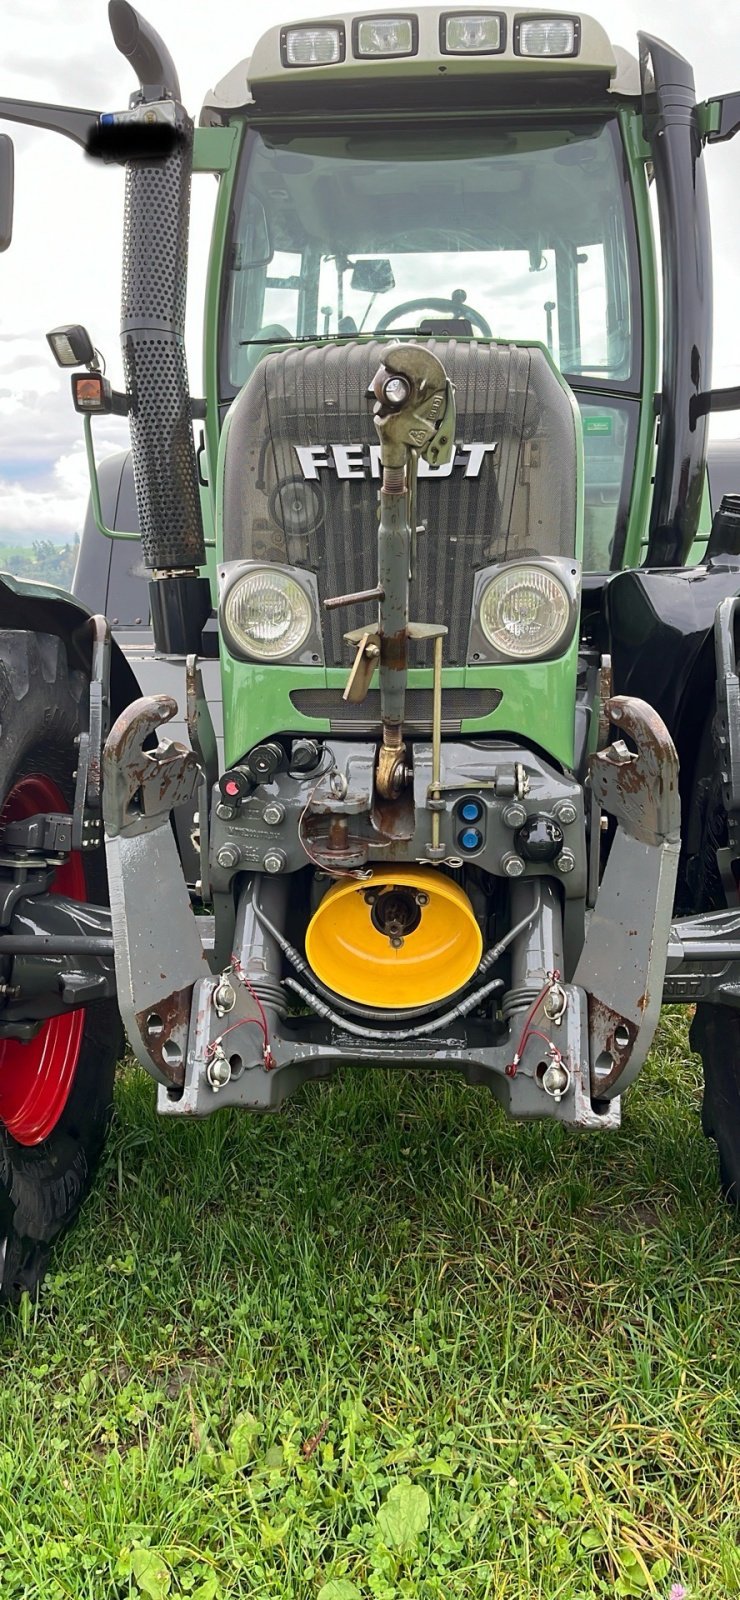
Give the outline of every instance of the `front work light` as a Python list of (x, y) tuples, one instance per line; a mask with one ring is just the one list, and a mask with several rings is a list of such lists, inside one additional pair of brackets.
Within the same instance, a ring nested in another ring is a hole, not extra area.
[(491, 54), (501, 52), (504, 46), (504, 18), (499, 14), (476, 12), (447, 15), (441, 19), (441, 31), (440, 45), (444, 54)]
[(580, 43), (580, 28), (576, 18), (541, 17), (527, 20), (520, 19), (515, 26), (514, 50), (519, 56), (557, 58), (577, 56)]
[(292, 576), (276, 567), (257, 567), (239, 575), (222, 597), (221, 620), (227, 644), (233, 653), (261, 661), (280, 661), (298, 652), (305, 643), (312, 629), (313, 613), (309, 595)]
[(553, 571), (534, 562), (509, 565), (503, 568), (487, 583), (479, 598), (479, 626), (490, 646), (501, 656), (521, 660), (541, 659), (554, 654), (572, 629), (574, 607), (565, 585)]
[(378, 17), (359, 20), (354, 23), (354, 55), (361, 58), (374, 57), (399, 57), (416, 54), (417, 45), (415, 19), (408, 17)]
[(58, 366), (65, 368), (95, 365), (96, 353), (89, 334), (83, 325), (66, 325), (47, 332), (46, 337)]
[(283, 64), (288, 67), (302, 67), (334, 64), (343, 61), (345, 52), (344, 37), (344, 28), (335, 26), (292, 28), (285, 29), (281, 37)]

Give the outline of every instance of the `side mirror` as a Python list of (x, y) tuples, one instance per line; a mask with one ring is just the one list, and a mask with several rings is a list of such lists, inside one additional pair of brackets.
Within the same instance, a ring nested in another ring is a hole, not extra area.
[(14, 149), (11, 137), (6, 134), (0, 134), (0, 251), (7, 251), (12, 239), (12, 233), (14, 202)]
[(705, 136), (708, 143), (723, 142), (732, 138), (740, 129), (740, 91), (707, 101), (700, 109), (704, 113), (706, 132)]
[(371, 258), (358, 261), (354, 264), (351, 280), (352, 289), (376, 295), (385, 293), (395, 288), (395, 281), (390, 260), (386, 258)]

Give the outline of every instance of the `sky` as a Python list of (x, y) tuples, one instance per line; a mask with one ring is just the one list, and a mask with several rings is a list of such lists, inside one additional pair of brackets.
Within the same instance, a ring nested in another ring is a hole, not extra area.
[[(13, 244), (0, 258), (0, 541), (72, 535), (81, 528), (88, 491), (80, 418), (72, 411), (68, 375), (56, 368), (45, 338), (46, 330), (63, 323), (84, 322), (105, 357), (114, 386), (122, 386), (118, 331), (123, 189), (122, 170), (91, 162), (71, 140), (5, 123), (16, 147), (16, 200)], [(124, 109), (135, 85), (130, 66), (114, 47), (103, 0), (0, 0), (3, 42), (0, 94), (104, 110)], [(190, 0), (141, 0), (140, 8), (167, 43), (179, 72), (184, 102), (196, 121), (205, 92), (250, 51), (267, 25), (327, 14), (309, 0), (286, 0), (285, 7), (257, 5), (254, 0), (211, 0), (207, 8)], [(586, 9), (605, 26), (613, 42), (636, 53), (638, 27), (666, 39), (693, 62), (699, 99), (740, 89), (740, 30), (730, 25), (730, 7), (699, 7), (684, 0), (592, 0)], [(713, 385), (740, 384), (740, 313), (737, 290), (740, 134), (735, 141), (705, 151), (714, 241), (715, 321)], [(200, 322), (215, 179), (205, 174), (194, 179), (187, 338), (192, 394), (202, 393)], [(95, 426), (95, 438), (100, 456), (126, 444), (126, 422), (107, 418)], [(740, 414), (712, 418), (713, 435), (731, 437), (740, 433)], [(368, 14), (367, 0), (350, 0), (342, 9)]]

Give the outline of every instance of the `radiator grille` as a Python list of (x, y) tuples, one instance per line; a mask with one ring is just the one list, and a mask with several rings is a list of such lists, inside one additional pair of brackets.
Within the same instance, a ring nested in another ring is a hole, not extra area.
[[(572, 404), (539, 348), (451, 340), (428, 341), (456, 387), (458, 464), (419, 480), (417, 514), (426, 529), (418, 535), (411, 603), (412, 620), (446, 623), (449, 631), (444, 650), (447, 664), (465, 663), (475, 569), (512, 556), (569, 554), (575, 547), (575, 427)], [(227, 445), (224, 490), (224, 552), (227, 559), (249, 558), (306, 566), (316, 573), (321, 598), (374, 586), (377, 580), (377, 480), (372, 481), (369, 447), (377, 442), (367, 390), (388, 343), (354, 341), (341, 345), (297, 347), (268, 355), (259, 365), (232, 409)], [(326, 664), (347, 664), (351, 656), (342, 634), (374, 619), (372, 607), (354, 607), (323, 615)], [(340, 477), (330, 445), (362, 447), (351, 459), (352, 478)], [(329, 464), (316, 466), (317, 478), (306, 480), (296, 449), (311, 447)], [(411, 665), (429, 664), (430, 645), (414, 643), (410, 655)], [(496, 444), (477, 464), (462, 446)]]
[[(293, 706), (306, 717), (329, 719), (332, 731), (379, 734), (381, 730), (379, 690), (370, 690), (363, 702), (356, 704), (343, 702), (341, 690), (306, 689), (291, 691), (290, 698)], [(444, 689), (442, 701), (442, 731), (447, 734), (460, 733), (462, 720), (490, 716), (502, 699), (502, 693), (495, 689)], [(430, 734), (432, 726), (432, 690), (411, 688), (407, 691), (404, 727), (408, 733)]]

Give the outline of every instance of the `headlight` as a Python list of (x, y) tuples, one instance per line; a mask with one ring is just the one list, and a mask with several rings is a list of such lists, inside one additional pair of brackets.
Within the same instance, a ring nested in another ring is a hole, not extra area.
[(521, 18), (515, 25), (514, 50), (517, 55), (533, 57), (569, 57), (577, 55), (580, 41), (578, 20), (574, 18), (560, 18), (551, 16), (525, 20)]
[(334, 64), (344, 60), (344, 31), (342, 27), (319, 26), (315, 27), (289, 28), (282, 31), (281, 38), (283, 65), (289, 67), (301, 67)]
[(228, 644), (233, 643), (237, 650), (261, 661), (277, 661), (293, 655), (304, 645), (312, 629), (313, 615), (309, 595), (293, 577), (277, 568), (251, 568), (239, 576), (224, 595), (221, 612), (222, 627)]
[(573, 630), (576, 612), (573, 596), (564, 582), (550, 567), (533, 563), (503, 566), (480, 590), (478, 598), (478, 625), (485, 640), (498, 655), (520, 660), (540, 659), (554, 654)]

